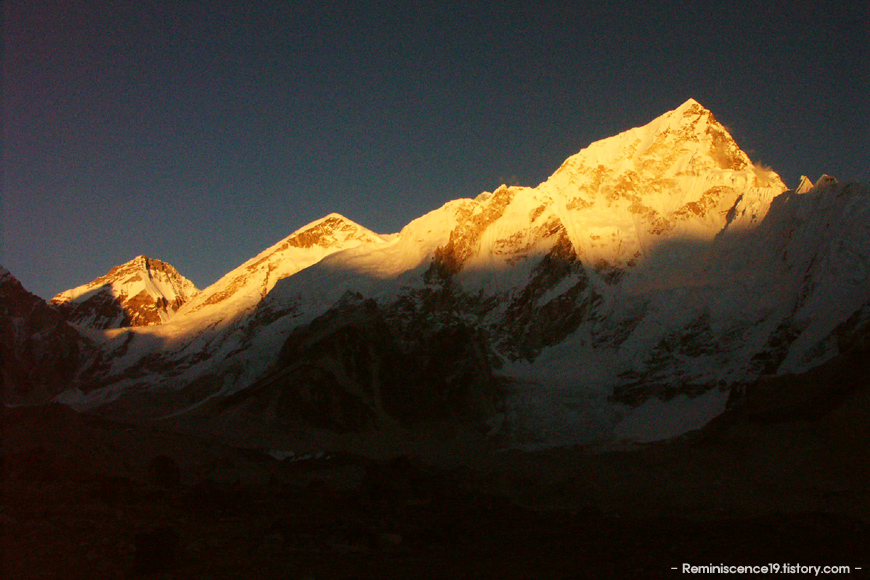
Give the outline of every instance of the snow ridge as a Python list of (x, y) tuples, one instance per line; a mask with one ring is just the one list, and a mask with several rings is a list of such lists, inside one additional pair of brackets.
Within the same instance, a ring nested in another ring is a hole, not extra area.
[(256, 306), (265, 295), (269, 293), (278, 281), (294, 274), (318, 262), (331, 254), (366, 244), (378, 245), (386, 242), (383, 237), (336, 213), (332, 213), (301, 228), (228, 273), (200, 293), (180, 310), (179, 318), (202, 320), (204, 324), (216, 317), (222, 318), (228, 313), (238, 314)]

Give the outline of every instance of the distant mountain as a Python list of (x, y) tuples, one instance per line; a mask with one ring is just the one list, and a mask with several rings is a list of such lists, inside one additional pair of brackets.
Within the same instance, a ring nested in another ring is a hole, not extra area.
[(277, 429), (297, 425), (349, 431), (455, 424), (471, 425), (518, 444), (549, 444), (661, 438), (699, 427), (724, 410), (731, 391), (760, 378), (811, 369), (851, 349), (870, 319), (870, 194), (867, 185), (843, 184), (827, 176), (789, 192), (777, 174), (754, 164), (708, 110), (692, 99), (645, 125), (592, 144), (566, 160), (549, 179), (534, 188), (502, 186), (471, 199), (457, 199), (409, 223), (397, 234), (379, 235), (335, 213), (313, 222), (240, 266), (189, 300), (161, 324), (103, 332), (99, 360), (90, 364), (76, 385), (57, 400), (121, 415), (179, 417)]
[(126, 263), (111, 269), (108, 273), (87, 284), (63, 292), (51, 299), (50, 303), (70, 321), (85, 326), (98, 329), (106, 329), (133, 326), (147, 326), (165, 322), (187, 301), (199, 292), (194, 284), (179, 274), (175, 268), (167, 263), (141, 255)]

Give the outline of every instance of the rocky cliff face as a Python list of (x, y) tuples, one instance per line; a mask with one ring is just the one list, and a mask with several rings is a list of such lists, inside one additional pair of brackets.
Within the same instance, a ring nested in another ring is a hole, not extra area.
[(93, 348), (61, 315), (51, 308), (40, 298), (27, 292), (8, 271), (0, 266), (0, 369), (2, 402), (15, 404), (43, 402), (74, 385), (78, 370)]
[(85, 285), (58, 294), (49, 302), (68, 320), (90, 328), (104, 329), (161, 324), (171, 318), (178, 309), (198, 292), (194, 284), (179, 274), (174, 267), (164, 262), (139, 255), (131, 261), (111, 269), (108, 273)]
[(453, 422), (482, 425), (497, 407), (499, 380), (494, 376), (489, 346), (480, 331), (467, 324), (430, 317), (409, 318), (395, 308), (383, 308), (373, 300), (349, 294), (331, 309), (308, 324), (293, 331), (262, 378), (246, 389), (198, 409), (196, 414), (212, 416), (227, 414), (255, 417), (279, 427), (304, 425), (330, 429), (340, 432), (449, 423)]

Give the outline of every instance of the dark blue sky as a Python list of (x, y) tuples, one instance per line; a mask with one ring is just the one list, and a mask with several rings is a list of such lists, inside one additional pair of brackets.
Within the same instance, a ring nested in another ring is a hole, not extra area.
[(397, 232), (405, 223), (453, 198), (475, 196), (504, 182), (534, 186), (590, 142), (645, 123), (693, 96), (714, 112), (753, 159), (774, 168), (792, 188), (803, 173), (815, 180), (823, 171), (844, 179), (870, 180), (870, 3), (790, 2), (747, 3), (561, 2), (520, 3), (372, 2), (79, 1), (5, 0), (3, 29), (3, 264), (31, 291), (45, 298), (92, 279), (139, 254), (166, 260), (202, 287), (306, 223), (335, 210), (380, 233)]

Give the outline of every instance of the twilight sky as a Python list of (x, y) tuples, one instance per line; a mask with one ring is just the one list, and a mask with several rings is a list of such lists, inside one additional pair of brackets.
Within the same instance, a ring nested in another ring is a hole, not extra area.
[(379, 233), (390, 233), (453, 198), (473, 197), (502, 183), (536, 186), (568, 157), (594, 141), (646, 123), (693, 96), (711, 110), (753, 160), (771, 166), (793, 188), (803, 173), (814, 179), (826, 172), (844, 180), (870, 181), (870, 2), (672, 2), (390, 2), (170, 0), (5, 0), (3, 30), (2, 263), (32, 292), (45, 298), (89, 281), (141, 253), (170, 262), (201, 288), (312, 220), (336, 211)]

